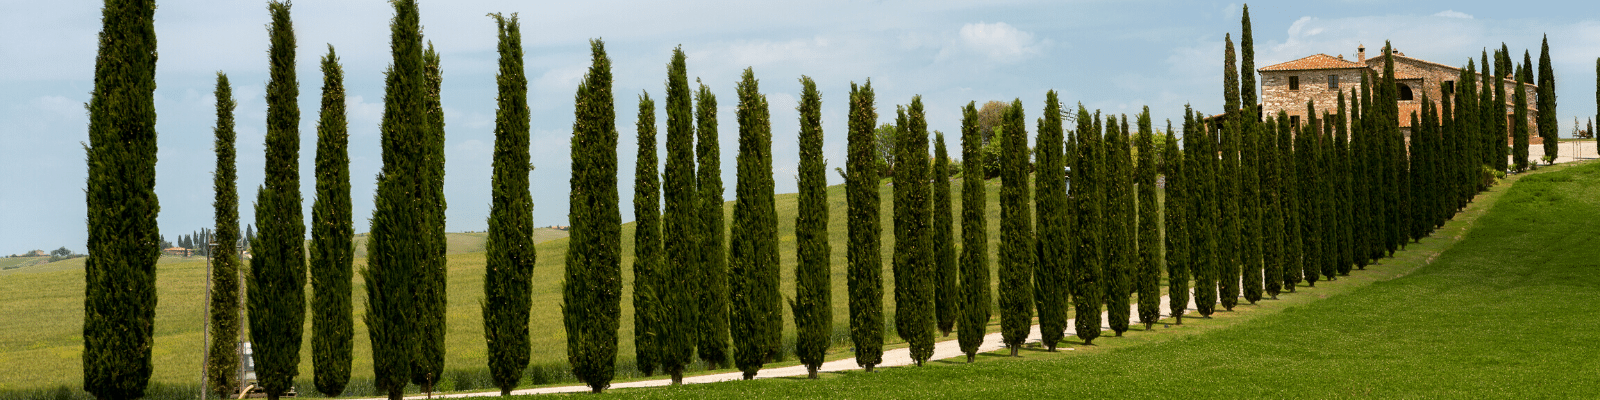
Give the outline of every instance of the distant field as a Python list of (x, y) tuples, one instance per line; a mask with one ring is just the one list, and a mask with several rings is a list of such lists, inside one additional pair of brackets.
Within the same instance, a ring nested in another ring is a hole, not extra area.
[[(484, 245), (487, 239), (487, 232), (475, 232), (471, 233), (447, 233), (447, 254), (460, 254), (486, 251)], [(533, 233), (534, 242), (539, 243), (568, 237), (568, 231), (546, 228), (536, 228)], [(370, 237), (366, 234), (357, 234), (355, 238), (355, 254), (357, 258), (363, 258), (367, 256), (367, 242)]]
[(18, 269), (35, 265), (42, 264), (49, 262), (50, 257), (7, 257), (5, 258), (0, 258), (0, 275), (2, 275)]

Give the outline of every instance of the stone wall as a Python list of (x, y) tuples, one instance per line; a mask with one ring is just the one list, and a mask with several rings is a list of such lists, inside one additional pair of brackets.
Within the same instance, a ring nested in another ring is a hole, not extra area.
[[(1306, 120), (1307, 102), (1311, 101), (1315, 103), (1318, 114), (1337, 111), (1337, 95), (1341, 92), (1346, 94), (1347, 110), (1352, 100), (1349, 96), (1350, 90), (1359, 88), (1362, 69), (1350, 68), (1346, 69), (1284, 71), (1265, 71), (1260, 73), (1263, 113), (1267, 116), (1274, 116), (1280, 111), (1285, 111), (1292, 117), (1297, 117), (1303, 124)], [(1298, 90), (1290, 90), (1290, 77), (1298, 77), (1299, 85)], [(1337, 76), (1337, 89), (1329, 87), (1329, 76)]]

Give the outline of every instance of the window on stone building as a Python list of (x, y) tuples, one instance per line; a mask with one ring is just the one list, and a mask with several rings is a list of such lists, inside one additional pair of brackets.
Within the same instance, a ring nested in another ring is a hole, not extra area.
[(1402, 83), (1398, 84), (1397, 83), (1398, 89), (1399, 100), (1404, 101), (1413, 100), (1414, 96), (1411, 88), (1405, 84)]
[(1290, 116), (1291, 127), (1292, 126), (1299, 126), (1300, 124), (1300, 116), (1296, 115), (1294, 116)]
[(1289, 90), (1299, 90), (1299, 81), (1298, 76), (1289, 76)]
[(1339, 85), (1338, 76), (1336, 75), (1329, 75), (1327, 80), (1329, 89), (1338, 89)]
[(1443, 81), (1443, 87), (1444, 91), (1448, 93), (1454, 93), (1455, 89), (1455, 81)]

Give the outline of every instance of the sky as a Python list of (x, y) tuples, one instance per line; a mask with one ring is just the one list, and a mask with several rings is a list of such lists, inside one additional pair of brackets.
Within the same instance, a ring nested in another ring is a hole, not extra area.
[[(424, 37), (442, 54), (442, 103), (445, 111), (447, 232), (480, 231), (487, 229), (495, 108), (496, 30), (489, 13), (520, 14), (531, 112), (534, 221), (539, 226), (568, 224), (569, 141), (575, 90), (590, 62), (588, 40), (602, 38), (613, 66), (619, 145), (619, 197), (624, 221), (631, 221), (637, 96), (648, 92), (657, 102), (657, 129), (664, 132), (665, 68), (675, 45), (685, 49), (689, 76), (706, 83), (718, 97), (725, 198), (733, 198), (737, 133), (735, 84), (744, 68), (752, 68), (771, 107), (774, 176), (778, 193), (796, 191), (799, 77), (814, 77), (823, 96), (824, 153), (830, 168), (844, 166), (848, 85), (872, 80), (881, 122), (891, 121), (895, 105), (923, 95), (929, 129), (949, 133), (951, 151), (959, 155), (960, 108), (970, 102), (1021, 99), (1030, 121), (1042, 111), (1045, 91), (1058, 90), (1063, 103), (1129, 115), (1148, 105), (1157, 125), (1181, 117), (1185, 104), (1213, 114), (1222, 108), (1223, 46), (1227, 33), (1238, 41), (1242, 4), (1204, 1), (616, 1), (540, 2), (501, 0), (420, 1)], [(84, 251), (87, 113), (100, 18), (100, 1), (0, 2), (0, 161), (0, 255), (63, 247)], [(1528, 3), (1352, 0), (1259, 3), (1251, 9), (1257, 68), (1320, 53), (1353, 57), (1359, 44), (1378, 50), (1386, 39), (1409, 56), (1456, 66), (1503, 42), (1516, 54), (1528, 49), (1537, 60), (1542, 35), (1548, 35), (1556, 77), (1562, 135), (1595, 113), (1593, 62), (1600, 52), (1600, 3), (1584, 1)], [(159, 139), (156, 190), (162, 208), (157, 222), (168, 240), (213, 225), (215, 73), (228, 73), (235, 97), (241, 223), (254, 224), (254, 199), (263, 179), (268, 15), (265, 1), (161, 0), (155, 15), (158, 43), (156, 104)], [(385, 0), (319, 0), (298, 2), (291, 8), (298, 44), (301, 186), (306, 222), (315, 196), (314, 161), (321, 78), (318, 61), (333, 46), (345, 71), (355, 232), (367, 232), (381, 160), (378, 135), (392, 8)], [(830, 172), (829, 184), (843, 182)]]

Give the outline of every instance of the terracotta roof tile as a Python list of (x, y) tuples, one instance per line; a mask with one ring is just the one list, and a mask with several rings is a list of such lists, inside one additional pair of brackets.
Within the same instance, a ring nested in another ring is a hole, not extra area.
[(1304, 70), (1345, 69), (1363, 68), (1367, 68), (1365, 64), (1359, 63), (1338, 58), (1324, 54), (1317, 54), (1296, 60), (1282, 63), (1260, 68), (1259, 71), (1281, 71)]

